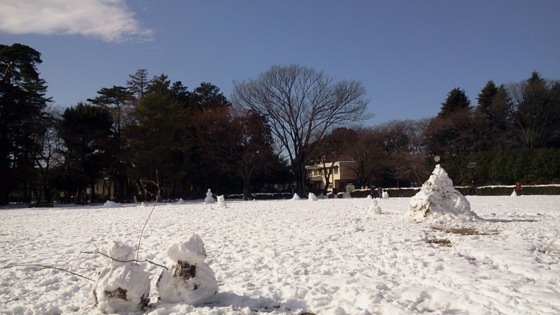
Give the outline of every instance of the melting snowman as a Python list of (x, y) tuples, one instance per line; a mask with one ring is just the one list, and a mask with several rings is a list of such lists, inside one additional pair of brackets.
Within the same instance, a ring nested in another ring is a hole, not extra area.
[(173, 244), (169, 247), (167, 253), (172, 262), (167, 270), (163, 270), (158, 280), (156, 285), (159, 292), (159, 299), (165, 303), (184, 303), (192, 305), (200, 305), (210, 301), (218, 291), (218, 285), (213, 271), (205, 261), (206, 257), (206, 251), (202, 240), (199, 235), (194, 234), (186, 241), (180, 241)]

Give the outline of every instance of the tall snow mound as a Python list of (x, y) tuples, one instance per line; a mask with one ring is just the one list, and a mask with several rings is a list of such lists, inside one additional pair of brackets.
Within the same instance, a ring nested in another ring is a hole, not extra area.
[(187, 241), (178, 241), (170, 246), (167, 253), (172, 262), (169, 266), (169, 270), (163, 270), (156, 284), (161, 301), (165, 303), (184, 303), (192, 305), (199, 305), (207, 302), (213, 298), (218, 291), (218, 284), (213, 271), (205, 262), (206, 256), (206, 252), (203, 241), (197, 234), (193, 234)]
[(446, 217), (452, 219), (474, 220), (478, 218), (477, 214), (471, 211), (470, 203), (464, 196), (453, 187), (453, 183), (443, 168), (437, 163), (431, 176), (422, 186), (421, 190), (414, 196), (410, 200), (407, 214), (415, 220), (424, 220), (428, 218), (441, 218)]

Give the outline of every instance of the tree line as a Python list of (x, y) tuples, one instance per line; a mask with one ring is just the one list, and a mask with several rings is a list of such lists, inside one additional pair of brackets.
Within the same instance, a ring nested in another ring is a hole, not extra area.
[(393, 187), (419, 185), (428, 177), (435, 163), (433, 159), (436, 155), (456, 184), (465, 185), (502, 184), (512, 184), (518, 181), (530, 184), (560, 183), (560, 81), (543, 79), (538, 72), (533, 72), (528, 79), (520, 82), (496, 85), (492, 80), (488, 81), (477, 96), (476, 104), (472, 104), (465, 91), (458, 87), (451, 90), (443, 101), (439, 112), (435, 117), (426, 119), (393, 121), (377, 126), (366, 128), (337, 129), (320, 141), (314, 159), (330, 161), (345, 159), (356, 161), (355, 172), (358, 176), (358, 187), (374, 184), (378, 186)]
[(120, 201), (149, 199), (157, 188), (162, 196), (171, 198), (202, 195), (209, 186), (217, 193), (245, 192), (247, 196), (252, 185), (261, 187), (289, 181), (284, 160), (276, 153), (272, 137), (264, 117), (256, 111), (236, 110), (216, 86), (205, 82), (191, 91), (179, 81), (173, 82), (164, 74), (149, 78), (147, 70), (141, 69), (130, 75), (125, 85), (100, 88), (95, 97), (64, 110), (57, 110), (46, 95), (47, 83), (40, 78), (37, 65), (41, 63), (40, 53), (24, 44), (0, 45), (1, 84), (0, 88), (1, 162), (0, 205), (14, 200), (27, 202), (33, 199), (51, 201), (55, 190), (57, 199), (77, 203), (95, 201), (94, 187), (102, 184), (106, 195), (113, 195)]
[[(141, 69), (130, 75), (125, 84), (100, 88), (95, 96), (64, 110), (57, 109), (46, 95), (47, 85), (36, 68), (42, 62), (40, 52), (22, 44), (0, 45), (0, 205), (11, 201), (52, 200), (53, 196), (67, 202), (95, 202), (94, 187), (103, 186), (104, 194), (114, 196), (118, 201), (145, 200), (157, 189), (163, 198), (201, 197), (208, 187), (218, 194), (242, 193), (245, 198), (257, 190), (270, 192), (295, 185), (294, 190), (301, 194), (309, 188), (305, 165), (353, 159), (358, 186), (407, 186), (421, 183), (431, 171), (434, 155), (442, 155), (442, 163), (452, 168), (450, 174), (464, 177), (464, 157), (486, 161), (498, 151), (519, 156), (537, 150), (550, 150), (537, 156), (552, 157), (552, 161), (544, 162), (526, 170), (547, 169), (537, 174), (490, 176), (495, 170), (480, 171), (477, 181), (503, 183), (518, 180), (558, 181), (558, 149), (560, 145), (560, 86), (558, 81), (545, 80), (535, 71), (527, 81), (499, 86), (490, 80), (478, 95), (476, 106), (472, 106), (464, 90), (456, 88), (449, 92), (437, 116), (429, 119), (393, 121), (374, 127), (358, 126), (359, 121), (367, 119), (365, 89), (359, 81), (337, 81), (320, 71), (297, 65), (272, 67), (255, 79), (236, 83), (230, 102), (217, 86), (206, 82), (191, 90), (178, 81), (173, 82), (164, 74), (149, 77), (147, 69)], [(478, 170), (493, 164), (479, 162)]]

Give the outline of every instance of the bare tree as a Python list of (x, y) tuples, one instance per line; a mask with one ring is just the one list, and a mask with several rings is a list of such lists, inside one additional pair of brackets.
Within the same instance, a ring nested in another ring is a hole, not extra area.
[(364, 116), (368, 101), (365, 97), (365, 89), (361, 83), (356, 81), (344, 81), (336, 82), (321, 71), (297, 65), (288, 66), (274, 66), (260, 75), (258, 79), (245, 82), (234, 82), (234, 90), (232, 100), (234, 105), (246, 110), (253, 109), (265, 117), (270, 125), (272, 133), (289, 159), (296, 179), (297, 192), (303, 195), (306, 178), (305, 166), (307, 162), (311, 142), (322, 138), (325, 133), (333, 127), (353, 124), (368, 117)]

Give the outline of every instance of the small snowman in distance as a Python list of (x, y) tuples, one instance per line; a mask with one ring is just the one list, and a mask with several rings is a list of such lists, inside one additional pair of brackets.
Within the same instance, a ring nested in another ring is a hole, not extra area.
[(389, 199), (389, 195), (387, 191), (385, 190), (383, 190), (382, 195), (382, 199)]
[(217, 196), (217, 203), (220, 207), (224, 208), (228, 208), (225, 199), (224, 195), (221, 195)]
[(204, 200), (204, 204), (211, 204), (215, 202), (215, 198), (214, 200), (213, 195), (211, 189), (208, 189), (206, 195), (206, 196)]

